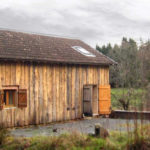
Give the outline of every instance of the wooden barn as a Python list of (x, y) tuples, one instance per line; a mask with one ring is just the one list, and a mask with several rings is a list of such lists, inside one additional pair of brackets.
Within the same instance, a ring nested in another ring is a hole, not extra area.
[(0, 124), (2, 124), (6, 127), (23, 126), (37, 124), (44, 124), (57, 121), (61, 121), (80, 118), (84, 115), (88, 115), (109, 114), (110, 110), (110, 97), (109, 74), (109, 66), (115, 63), (114, 61), (95, 50), (88, 45), (81, 41), (76, 39), (64, 38), (17, 32), (0, 30)]

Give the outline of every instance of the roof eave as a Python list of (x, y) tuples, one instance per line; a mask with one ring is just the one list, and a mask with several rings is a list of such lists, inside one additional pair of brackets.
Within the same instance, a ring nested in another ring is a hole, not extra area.
[(29, 63), (39, 63), (43, 64), (41, 63), (56, 64), (62, 64), (77, 65), (85, 65), (100, 66), (109, 66), (115, 64), (113, 63), (98, 63), (94, 62), (96, 63), (88, 62), (74, 62), (60, 61), (47, 60), (43, 60), (37, 59), (38, 60), (28, 59), (24, 59), (20, 58), (22, 59), (8, 58), (0, 58), (0, 61), (7, 62), (22, 62), (26, 63), (24, 62)]

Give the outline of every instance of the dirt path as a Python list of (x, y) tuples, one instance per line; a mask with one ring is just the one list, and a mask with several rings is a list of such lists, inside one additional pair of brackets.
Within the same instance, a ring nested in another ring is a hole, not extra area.
[[(134, 126), (134, 120), (118, 119), (100, 118), (87, 118), (87, 119), (75, 121), (72, 121), (64, 123), (60, 123), (52, 124), (44, 126), (34, 126), (27, 128), (23, 128), (13, 129), (11, 130), (11, 134), (15, 136), (23, 136), (28, 137), (44, 135), (42, 136), (48, 136), (57, 135), (68, 132), (72, 132), (76, 131), (82, 133), (88, 134), (91, 133), (93, 134), (94, 132), (94, 126), (96, 123), (100, 123), (103, 127), (110, 131), (114, 131), (116, 130), (121, 132), (123, 131), (127, 131), (129, 126), (129, 130), (133, 130)], [(150, 121), (146, 120), (145, 119), (144, 124), (150, 124)], [(141, 121), (139, 120), (137, 120), (137, 121), (140, 126)], [(130, 125), (127, 125), (128, 124)]]

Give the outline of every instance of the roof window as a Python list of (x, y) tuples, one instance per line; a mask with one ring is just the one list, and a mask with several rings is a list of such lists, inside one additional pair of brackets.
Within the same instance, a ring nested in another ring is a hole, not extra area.
[(73, 46), (72, 48), (81, 53), (82, 55), (90, 57), (97, 57), (95, 55), (83, 48), (79, 46)]

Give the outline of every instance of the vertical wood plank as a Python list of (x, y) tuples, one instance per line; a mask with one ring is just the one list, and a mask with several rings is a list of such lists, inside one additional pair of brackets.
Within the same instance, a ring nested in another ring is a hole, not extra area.
[(53, 103), (52, 107), (53, 111), (53, 116), (52, 114), (53, 118), (52, 116), (52, 121), (56, 121), (56, 68), (57, 67), (53, 66)]
[[(2, 77), (3, 79), (2, 73), (3, 69), (2, 71), (2, 64), (0, 64), (0, 89), (2, 89)], [(3, 124), (3, 110), (1, 110), (0, 113), (0, 124)]]
[(76, 94), (76, 101), (75, 99), (76, 103), (76, 110), (77, 108), (76, 113), (76, 117), (79, 118), (80, 118), (81, 114), (80, 115), (81, 111), (82, 107), (81, 109), (82, 105), (81, 104), (82, 99), (81, 96), (80, 81), (82, 79), (80, 79), (82, 71), (81, 72), (81, 68), (77, 67), (76, 68), (76, 82), (75, 80), (76, 84), (75, 87), (76, 85), (76, 91), (75, 96)]
[(65, 65), (64, 70), (64, 113), (65, 111), (64, 115), (64, 119), (67, 120), (68, 119), (68, 115), (67, 106), (68, 108), (67, 99), (67, 79), (68, 81), (67, 76), (67, 65)]
[(62, 99), (63, 95), (63, 85), (62, 82), (63, 84), (62, 78), (63, 80), (62, 74), (63, 76), (63, 67), (61, 64), (59, 67), (59, 121), (62, 121), (63, 119), (63, 97)]
[[(14, 85), (16, 85), (16, 65), (17, 64), (13, 63), (11, 65), (11, 80), (10, 78), (11, 82), (10, 80), (11, 83), (9, 84)], [(15, 125), (15, 110), (17, 109), (12, 109), (11, 112), (11, 127), (14, 127)]]
[(51, 66), (48, 66), (47, 69), (47, 101), (48, 99), (47, 106), (47, 121), (48, 123), (52, 121), (52, 73)]
[(59, 121), (60, 120), (59, 115), (59, 85), (60, 87), (59, 82), (59, 67), (57, 64), (56, 69), (56, 121)]
[(24, 73), (25, 75), (24, 81), (25, 85), (25, 89), (27, 89), (27, 108), (25, 108), (25, 126), (29, 125), (28, 124), (28, 118), (29, 106), (30, 108), (29, 103), (29, 77), (28, 79), (29, 75), (29, 64), (25, 64), (25, 69), (24, 67), (25, 71)]
[(44, 63), (43, 68), (43, 83), (42, 81), (43, 89), (43, 110), (42, 108), (43, 112), (42, 119), (42, 123), (44, 123), (45, 125), (46, 121), (46, 112), (47, 114), (46, 109), (46, 102), (47, 104), (46, 99), (47, 96), (46, 91), (46, 85), (45, 87), (46, 83), (46, 66)]
[(39, 105), (39, 122), (40, 124), (44, 122), (42, 122), (43, 110), (42, 112), (43, 108), (43, 66), (41, 65), (39, 65), (39, 73), (38, 71), (39, 75), (39, 84), (38, 82), (39, 86), (38, 85), (39, 93), (38, 91), (39, 95), (39, 103), (38, 101)]
[(35, 124), (39, 124), (39, 102), (38, 104), (39, 100), (38, 102), (39, 92), (38, 90), (39, 86), (39, 81), (38, 83), (39, 79), (39, 76), (38, 71), (39, 73), (39, 68), (37, 64), (35, 67)]
[[(11, 85), (16, 85), (16, 68), (14, 63), (12, 64), (11, 65), (11, 82), (10, 80), (11, 84), (10, 82)], [(15, 110), (17, 109), (12, 109), (11, 112), (11, 127), (14, 127), (15, 125)]]
[[(20, 66), (21, 68), (21, 74), (19, 82), (20, 88), (20, 89), (24, 89), (25, 88), (24, 77), (24, 63), (19, 64), (22, 66)], [(20, 114), (19, 113), (20, 122), (20, 126), (24, 126), (24, 122), (25, 116), (24, 117), (25, 113), (25, 108), (19, 108)]]
[(52, 85), (53, 81), (53, 70), (51, 65), (49, 69), (50, 69), (49, 78), (50, 78), (49, 82), (50, 84), (49, 90), (50, 88), (50, 94), (49, 92), (50, 98), (50, 109), (49, 107), (50, 115), (50, 122), (52, 122), (52, 117), (53, 109), (52, 104), (53, 106), (53, 96), (52, 98), (53, 92), (52, 94), (53, 90), (53, 83)]
[(65, 67), (66, 66), (62, 65), (62, 90), (61, 88), (62, 92), (61, 91), (62, 95), (61, 97), (62, 105), (62, 120), (65, 120), (66, 111), (64, 110), (66, 109), (65, 106), (65, 96), (66, 98), (65, 91), (65, 84), (66, 86), (65, 81)]
[[(16, 65), (16, 84), (19, 85), (20, 85), (21, 71), (21, 65), (22, 64), (18, 63)], [(20, 126), (20, 112), (21, 112), (19, 108), (18, 107), (15, 111), (15, 124), (16, 126)]]
[[(75, 100), (76, 102), (75, 97), (75, 93), (76, 89), (75, 91), (76, 88), (75, 83), (76, 71), (76, 67), (74, 66), (72, 66), (72, 70), (71, 75), (72, 73), (71, 86), (72, 87), (71, 96), (72, 98), (71, 99), (72, 103), (71, 101), (71, 119), (75, 119), (75, 108), (76, 110), (75, 104)], [(77, 94), (77, 93), (76, 92), (76, 94)]]
[(34, 124), (34, 72), (35, 68), (32, 63), (30, 66), (30, 107), (29, 112), (30, 120), (30, 124)]

